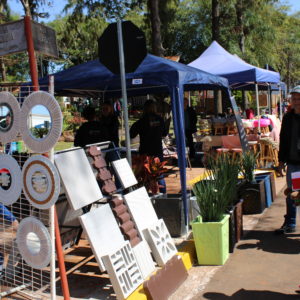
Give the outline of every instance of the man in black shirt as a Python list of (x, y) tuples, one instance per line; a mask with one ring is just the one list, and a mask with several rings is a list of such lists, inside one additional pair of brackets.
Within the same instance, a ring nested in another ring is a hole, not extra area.
[[(139, 153), (144, 154), (148, 156), (153, 156), (159, 158), (162, 163), (163, 159), (163, 155), (162, 138), (166, 136), (168, 132), (167, 132), (164, 121), (157, 113), (157, 108), (156, 103), (152, 100), (147, 100), (144, 106), (144, 111), (142, 116), (139, 120), (134, 123), (130, 129), (130, 138), (132, 139), (139, 135), (140, 141)], [(161, 193), (166, 193), (166, 186), (165, 181), (163, 177), (157, 181), (161, 187), (160, 190)]]
[[(291, 92), (291, 100), (292, 110), (284, 115), (281, 128), (280, 136), (279, 159), (280, 168), (282, 168), (286, 162), (287, 165), (287, 172), (286, 177), (287, 183), (287, 187), (292, 188), (291, 175), (294, 172), (300, 172), (300, 86), (296, 86)], [(279, 234), (290, 233), (295, 231), (296, 223), (296, 207), (294, 201), (288, 195), (286, 201), (286, 210), (285, 219), (283, 224), (281, 228), (276, 230), (275, 233)]]
[(184, 114), (185, 128), (186, 144), (188, 148), (189, 146), (189, 157), (194, 159), (195, 155), (195, 148), (193, 140), (193, 135), (197, 130), (197, 116), (195, 111), (192, 107), (188, 106), (188, 98), (184, 98)]
[(142, 117), (137, 121), (133, 124), (130, 130), (130, 139), (134, 138), (139, 134), (140, 140), (139, 154), (145, 154), (149, 156), (159, 157), (162, 162), (163, 160), (163, 155), (162, 138), (167, 135), (167, 131), (163, 119), (157, 114), (156, 109), (156, 103), (152, 100), (148, 100), (144, 106), (144, 111)]

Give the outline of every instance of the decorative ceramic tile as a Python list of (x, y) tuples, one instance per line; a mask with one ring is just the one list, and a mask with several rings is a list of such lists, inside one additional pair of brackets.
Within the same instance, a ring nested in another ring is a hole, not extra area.
[(163, 220), (161, 219), (153, 225), (143, 231), (146, 239), (151, 249), (153, 255), (155, 259), (159, 266), (163, 266), (167, 261), (177, 253), (176, 247), (173, 241)]
[(100, 168), (108, 167), (107, 166), (107, 164), (105, 160), (102, 155), (98, 155), (100, 156), (95, 156), (94, 159), (93, 165), (94, 167), (99, 169)]
[(136, 184), (137, 184), (137, 181), (135, 176), (126, 158), (118, 160), (112, 162), (113, 167), (121, 183), (123, 188), (127, 188)]
[[(128, 240), (129, 240), (132, 247), (136, 246), (140, 241), (140, 239), (134, 223), (131, 219), (130, 215), (128, 213), (128, 210), (123, 198), (122, 195), (114, 195), (111, 201), (110, 202), (113, 212), (120, 224), (120, 228), (127, 241)], [(125, 217), (127, 213), (129, 217), (129, 219), (123, 218)]]
[(133, 252), (134, 254), (144, 279), (145, 279), (152, 274), (155, 270), (155, 265), (150, 253), (149, 248), (145, 241), (142, 241), (133, 247)]
[(102, 182), (102, 187), (101, 187), (104, 194), (110, 194), (116, 192), (117, 189), (115, 183), (114, 184), (113, 180), (109, 179), (110, 180), (106, 180)]
[(90, 156), (96, 156), (101, 155), (101, 149), (96, 146), (89, 146), (91, 147), (87, 147), (87, 151)]
[(138, 264), (136, 260), (129, 242), (125, 242), (118, 250), (113, 253), (103, 257), (103, 260), (112, 284), (118, 299), (125, 299), (143, 282), (143, 278)]
[(110, 179), (112, 179), (112, 175), (110, 171), (105, 167), (101, 168), (99, 170), (98, 176), (100, 180), (104, 181)]
[(94, 254), (96, 258), (99, 265), (101, 271), (105, 271), (104, 265), (102, 261), (102, 257), (111, 253), (115, 251), (121, 247), (124, 243), (124, 239), (110, 207), (109, 204), (104, 204), (93, 210), (79, 217), (82, 225), (86, 232)]
[(136, 190), (125, 195), (124, 198), (132, 217), (139, 232), (142, 237), (143, 235), (143, 230), (155, 224), (158, 220), (157, 216), (150, 199), (146, 190), (144, 187), (143, 187)]
[(60, 174), (66, 194), (68, 198), (73, 209), (76, 210), (103, 198), (103, 197), (90, 165), (83, 149), (76, 149), (74, 150), (67, 151), (55, 155), (55, 163)]
[(181, 284), (185, 281), (188, 276), (188, 274), (182, 260), (179, 256), (175, 255), (170, 259), (162, 269), (158, 270), (156, 274), (150, 277), (150, 279), (144, 283), (144, 288), (147, 294), (150, 295), (152, 300), (168, 300), (171, 295), (178, 289)]
[(17, 234), (17, 240), (18, 248), (23, 258), (27, 264), (34, 268), (38, 269), (42, 269), (47, 266), (50, 262), (51, 255), (52, 251), (50, 234), (49, 234), (48, 230), (42, 222), (34, 217), (29, 217), (22, 219), (18, 227)]

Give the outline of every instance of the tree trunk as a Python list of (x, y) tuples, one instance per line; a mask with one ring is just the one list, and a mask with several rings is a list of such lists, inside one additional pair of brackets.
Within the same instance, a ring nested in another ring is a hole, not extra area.
[(0, 65), (1, 73), (2, 81), (5, 82), (6, 80), (6, 69), (5, 64), (2, 57), (0, 59)]
[(31, 16), (30, 4), (28, 0), (20, 0), (22, 5), (24, 9), (25, 15), (27, 16)]
[(237, 0), (235, 7), (236, 9), (236, 14), (238, 31), (239, 41), (239, 46), (242, 53), (243, 55), (245, 52), (245, 38), (243, 22), (243, 0)]
[(164, 50), (162, 46), (161, 35), (161, 23), (159, 15), (159, 8), (158, 1), (160, 0), (149, 0), (148, 3), (149, 8), (151, 25), (152, 31), (152, 48), (153, 54), (159, 56), (163, 57)]
[(219, 0), (212, 0), (212, 40), (219, 41), (220, 37), (220, 7)]

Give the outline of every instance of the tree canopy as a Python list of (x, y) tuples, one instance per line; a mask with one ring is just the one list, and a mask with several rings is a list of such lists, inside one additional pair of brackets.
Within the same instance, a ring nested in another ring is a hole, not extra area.
[[(47, 24), (55, 29), (63, 68), (97, 58), (98, 54), (97, 40), (108, 24), (119, 18), (132, 21), (144, 31), (146, 35), (148, 51), (157, 55), (169, 56), (174, 55), (180, 55), (182, 63), (188, 63), (198, 57), (210, 44), (214, 38), (228, 51), (239, 56), (250, 63), (262, 67), (269, 66), (279, 72), (284, 80), (290, 87), (298, 82), (300, 69), (300, 13), (293, 15), (289, 14), (288, 7), (280, 5), (279, 0), (168, 0), (164, 1), (151, 0), (68, 0), (64, 10), (65, 16), (57, 18)], [(28, 4), (31, 14), (42, 17), (39, 11), (43, 6), (44, 14), (51, 14), (51, 8), (47, 6), (47, 1), (19, 0)], [(7, 16), (2, 22), (10, 19), (8, 1), (0, 1), (1, 13)], [(22, 78), (12, 69), (7, 68), (8, 79)], [(20, 55), (15, 55), (16, 59), (20, 59)]]

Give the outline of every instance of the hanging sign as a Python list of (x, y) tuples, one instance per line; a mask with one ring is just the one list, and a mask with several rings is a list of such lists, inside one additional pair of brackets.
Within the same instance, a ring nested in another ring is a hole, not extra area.
[[(24, 19), (18, 21), (6, 23), (0, 25), (0, 56), (3, 56), (20, 52), (27, 51), (27, 45), (24, 27)], [(35, 51), (49, 56), (58, 57), (58, 50), (56, 40), (56, 35), (55, 31), (51, 28), (33, 21), (31, 21), (33, 39), (34, 43), (34, 47)]]
[(35, 51), (36, 51), (43, 54), (54, 57), (58, 57), (58, 49), (56, 41), (56, 34), (55, 30), (47, 26), (40, 24), (36, 22), (32, 21), (31, 23), (34, 46)]
[(0, 25), (0, 56), (2, 56), (20, 52), (27, 50), (26, 37), (25, 38), (24, 25), (24, 21), (22, 20), (18, 20), (20, 21), (12, 22)]

